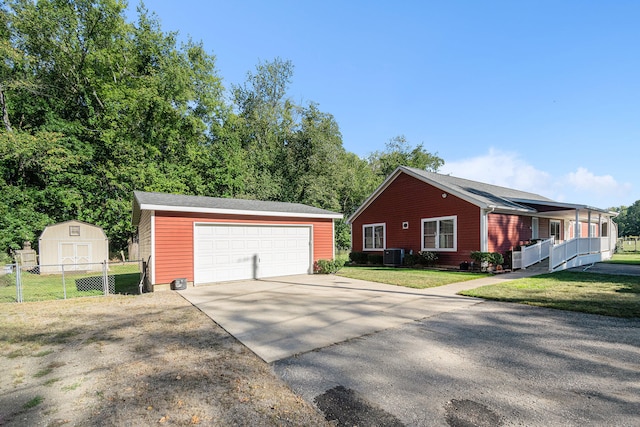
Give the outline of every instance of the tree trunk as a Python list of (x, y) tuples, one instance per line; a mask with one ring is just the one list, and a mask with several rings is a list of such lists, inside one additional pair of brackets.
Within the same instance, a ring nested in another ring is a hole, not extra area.
[(8, 132), (12, 132), (12, 130), (9, 118), (5, 100), (4, 89), (2, 85), (0, 85), (0, 107), (2, 111), (2, 117), (5, 128)]

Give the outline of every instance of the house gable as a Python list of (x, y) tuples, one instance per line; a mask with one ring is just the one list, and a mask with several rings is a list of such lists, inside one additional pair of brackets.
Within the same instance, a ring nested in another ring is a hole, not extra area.
[(364, 242), (363, 227), (372, 224), (384, 224), (385, 236), (384, 248), (401, 248), (418, 253), (423, 247), (422, 227), (424, 219), (455, 217), (457, 231), (456, 252), (442, 250), (439, 254), (439, 262), (446, 264), (454, 264), (459, 263), (458, 259), (468, 259), (471, 251), (480, 250), (480, 207), (411, 175), (401, 171), (388, 181), (382, 191), (378, 192), (375, 197), (370, 199), (364, 209), (360, 209), (357, 216), (350, 217), (352, 228), (352, 249), (357, 252), (364, 250)]

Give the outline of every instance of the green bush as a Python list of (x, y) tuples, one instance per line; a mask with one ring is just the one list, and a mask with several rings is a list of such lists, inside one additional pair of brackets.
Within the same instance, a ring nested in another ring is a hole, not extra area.
[(419, 259), (417, 255), (410, 253), (405, 253), (403, 264), (410, 267), (415, 265), (416, 264), (417, 264)]
[(328, 260), (324, 259), (320, 259), (314, 263), (314, 272), (317, 274), (331, 274), (335, 273), (341, 269), (344, 265), (344, 260), (338, 259)]
[(426, 266), (433, 266), (435, 265), (437, 260), (438, 260), (438, 256), (436, 252), (420, 251), (422, 252), (418, 252), (419, 257), (418, 262), (419, 263)]
[(367, 256), (367, 260), (369, 264), (378, 265), (382, 265), (383, 263), (383, 255), (381, 254), (368, 254)]
[(367, 264), (368, 260), (368, 254), (364, 252), (350, 252), (349, 257), (350, 261), (355, 264)]

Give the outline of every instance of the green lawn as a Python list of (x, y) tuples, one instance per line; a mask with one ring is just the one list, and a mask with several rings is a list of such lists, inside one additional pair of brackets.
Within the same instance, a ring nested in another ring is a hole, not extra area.
[(501, 301), (512, 302), (544, 307), (626, 318), (640, 317), (640, 278), (635, 276), (624, 276), (577, 272), (568, 272), (564, 271), (536, 276), (495, 285), (486, 286), (459, 293), (463, 295)]
[(640, 265), (640, 253), (630, 253), (617, 253), (613, 255), (612, 259), (605, 261), (606, 263), (621, 264)]
[[(102, 276), (101, 271), (95, 272), (73, 273), (65, 273), (65, 284), (63, 288), (62, 274), (34, 274), (27, 272), (22, 272), (23, 301), (40, 301), (65, 298), (65, 289), (67, 298), (100, 295), (104, 294), (102, 290), (78, 290), (75, 280), (89, 277)], [(114, 276), (115, 286), (115, 292), (119, 294), (137, 294), (140, 276), (138, 263), (110, 265), (108, 274)], [(0, 302), (16, 302), (15, 274), (0, 276)]]
[(401, 268), (379, 267), (356, 267), (344, 266), (337, 274), (341, 276), (357, 279), (390, 284), (420, 289), (441, 286), (446, 284), (471, 280), (487, 276), (487, 274), (479, 273), (456, 272), (446, 271), (428, 270)]

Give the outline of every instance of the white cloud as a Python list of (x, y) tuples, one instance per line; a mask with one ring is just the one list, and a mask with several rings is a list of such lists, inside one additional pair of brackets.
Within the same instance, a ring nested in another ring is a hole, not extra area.
[(620, 183), (612, 175), (597, 175), (583, 167), (562, 176), (555, 176), (530, 164), (517, 153), (490, 148), (488, 153), (446, 163), (439, 172), (459, 177), (530, 192), (542, 195), (558, 201), (590, 205), (595, 207), (606, 208), (627, 204), (632, 188), (631, 183)]
[(602, 207), (612, 207), (621, 205), (630, 195), (633, 186), (629, 183), (619, 183), (612, 175), (596, 175), (583, 167), (579, 167), (575, 172), (571, 172), (560, 179), (560, 183), (573, 190), (576, 195), (580, 195), (589, 199), (602, 200), (601, 204), (595, 206)]
[(549, 197), (549, 186), (551, 182), (551, 177), (549, 173), (538, 169), (529, 164), (516, 153), (503, 151), (491, 147), (487, 154), (451, 162), (446, 162), (439, 172), (463, 178), (540, 194)]

